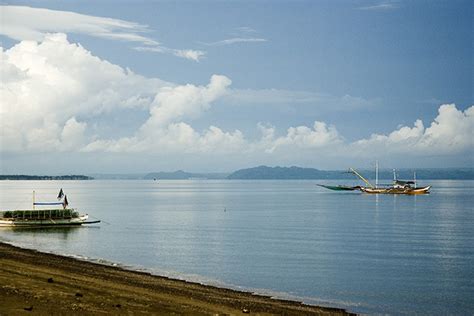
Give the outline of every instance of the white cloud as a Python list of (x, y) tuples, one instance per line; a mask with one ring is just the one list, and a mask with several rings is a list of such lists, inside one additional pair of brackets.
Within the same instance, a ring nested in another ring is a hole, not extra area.
[(43, 41), (45, 37), (49, 33), (77, 33), (112, 40), (116, 40), (136, 43), (143, 46), (136, 47), (136, 50), (143, 51), (148, 51), (160, 53), (170, 53), (176, 56), (196, 61), (205, 54), (200, 51), (175, 49), (166, 47), (156, 40), (143, 34), (152, 32), (147, 26), (142, 24), (116, 19), (86, 15), (73, 12), (53, 10), (41, 8), (35, 8), (24, 6), (14, 6), (2, 5), (0, 8), (2, 19), (0, 34), (19, 41), (25, 40), (38, 41)]
[(140, 46), (138, 47), (134, 47), (133, 49), (138, 51), (163, 53), (166, 52), (170, 53), (176, 56), (181, 57), (192, 60), (197, 62), (200, 61), (202, 57), (206, 54), (204, 51), (198, 50), (185, 50), (171, 49), (164, 47), (160, 46), (156, 46), (150, 47), (151, 46), (142, 47), (144, 46)]
[(360, 10), (379, 11), (385, 11), (394, 10), (399, 8), (399, 6), (397, 2), (381, 2), (383, 3), (373, 4), (375, 5), (364, 6), (357, 8)]
[(261, 38), (251, 38), (233, 37), (235, 38), (231, 38), (219, 41), (208, 43), (203, 43), (210, 46), (219, 46), (230, 45), (240, 43), (252, 43), (267, 42), (267, 39)]
[(158, 128), (162, 128), (174, 120), (190, 117), (195, 118), (210, 107), (210, 103), (225, 94), (226, 88), (231, 84), (231, 80), (224, 76), (213, 75), (208, 86), (204, 87), (200, 87), (190, 84), (182, 86), (170, 87), (166, 87), (160, 90), (156, 95), (150, 109), (150, 116), (147, 122), (141, 127), (141, 131), (145, 133), (150, 133)]
[[(238, 130), (230, 134), (212, 126), (201, 135), (180, 120), (196, 118), (209, 108), (211, 103), (225, 94), (231, 82), (226, 76), (213, 75), (207, 86), (185, 85), (176, 85), (156, 78), (148, 79), (96, 57), (79, 45), (70, 43), (65, 34), (48, 34), (41, 43), (32, 41), (23, 41), (6, 51), (0, 50), (0, 58), (2, 70), (0, 120), (2, 124), (1, 142), (3, 151), (48, 151), (69, 150), (122, 152), (126, 151), (139, 152), (165, 144), (169, 148), (187, 148), (192, 144), (198, 152), (201, 147), (207, 150), (219, 145), (227, 148), (235, 148), (226, 143), (240, 142), (241, 134)], [(121, 109), (149, 110), (150, 115), (135, 135), (111, 140), (103, 139), (101, 135), (87, 134), (87, 121), (97, 117), (102, 117)]]
[(226, 102), (236, 105), (244, 105), (249, 104), (253, 106), (257, 104), (266, 106), (270, 105), (289, 104), (295, 105), (302, 104), (311, 104), (319, 107), (320, 110), (325, 109), (348, 111), (373, 107), (381, 101), (377, 99), (366, 99), (359, 97), (348, 95), (338, 96), (308, 91), (301, 91), (274, 89), (262, 89), (258, 90), (246, 89), (230, 89), (225, 98)]
[(458, 110), (454, 104), (445, 104), (440, 106), (438, 115), (432, 123), (430, 127), (426, 129), (420, 141), (420, 147), (425, 148), (431, 148), (437, 150), (441, 150), (444, 152), (457, 152), (467, 148), (474, 149), (474, 106), (470, 107), (463, 112)]
[(140, 136), (126, 137), (116, 140), (95, 140), (80, 150), (84, 152), (105, 152), (128, 153), (147, 153), (164, 154), (168, 155), (172, 154), (189, 153), (204, 153), (209, 155), (222, 154), (246, 150), (248, 145), (245, 140), (243, 134), (238, 130), (231, 132), (226, 132), (215, 126), (211, 126), (201, 133), (193, 129), (189, 124), (182, 122), (172, 123), (164, 127), (152, 131), (152, 134), (140, 134)]
[(335, 127), (319, 121), (315, 121), (312, 128), (306, 126), (290, 127), (287, 132), (287, 135), (276, 139), (273, 143), (273, 147), (266, 151), (268, 152), (272, 152), (279, 147), (313, 148), (333, 147), (341, 143), (342, 139)]
[(340, 137), (335, 127), (331, 125), (328, 126), (325, 122), (315, 121), (313, 129), (303, 126), (288, 129), (288, 135), (280, 141), (284, 144), (288, 142), (293, 143), (295, 142), (304, 147), (320, 147), (331, 144), (338, 143), (341, 141)]
[(223, 46), (236, 44), (247, 43), (261, 43), (269, 41), (262, 37), (256, 37), (258, 32), (254, 29), (248, 26), (238, 27), (233, 29), (235, 30), (230, 34), (229, 33), (229, 38), (222, 40), (211, 42), (202, 42), (200, 43), (209, 46)]
[(58, 147), (60, 142), (53, 141), (60, 136), (62, 126), (73, 117), (82, 120), (102, 115), (121, 108), (143, 109), (149, 107), (159, 89), (173, 85), (158, 79), (148, 79), (91, 55), (88, 51), (76, 44), (70, 44), (64, 34), (46, 35), (42, 43), (23, 41), (6, 51), (0, 49), (0, 61), (2, 70), (0, 119), (2, 123), (2, 141), (8, 149), (37, 148), (41, 138), (48, 143), (47, 148)]
[(84, 144), (85, 140), (85, 136), (84, 134), (87, 127), (87, 124), (83, 122), (77, 122), (76, 118), (72, 117), (66, 122), (61, 133), (62, 150), (73, 150), (76, 148), (81, 148)]
[(247, 143), (243, 135), (238, 129), (233, 132), (224, 132), (219, 128), (214, 126), (210, 126), (209, 128), (199, 140), (199, 147), (203, 152), (212, 153), (218, 153), (237, 152), (242, 151), (247, 149)]
[(164, 51), (163, 47), (157, 46), (153, 47), (149, 47), (137, 46), (138, 47), (133, 47), (134, 50), (146, 52), (148, 51), (149, 52), (164, 53), (165, 49)]
[(173, 54), (179, 57), (181, 57), (189, 59), (196, 61), (199, 61), (205, 54), (205, 52), (204, 51), (196, 50), (173, 50)]
[(360, 140), (350, 144), (351, 148), (357, 151), (361, 154), (368, 151), (369, 154), (375, 151), (383, 152), (387, 154), (394, 153), (422, 156), (423, 155), (445, 155), (456, 154), (465, 151), (472, 151), (474, 148), (474, 106), (470, 107), (463, 112), (457, 109), (454, 104), (445, 104), (440, 106), (438, 115), (431, 124), (429, 128), (425, 128), (422, 120), (416, 120), (413, 127), (402, 126), (388, 135), (373, 134), (370, 138)]

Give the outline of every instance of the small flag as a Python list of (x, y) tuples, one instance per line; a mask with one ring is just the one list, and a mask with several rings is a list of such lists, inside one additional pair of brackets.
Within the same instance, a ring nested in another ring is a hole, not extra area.
[(62, 200), (61, 199), (64, 195), (62, 188), (61, 188), (57, 197), (58, 200)]
[(64, 195), (63, 207), (65, 210), (68, 205), (68, 202), (67, 197), (68, 196)]

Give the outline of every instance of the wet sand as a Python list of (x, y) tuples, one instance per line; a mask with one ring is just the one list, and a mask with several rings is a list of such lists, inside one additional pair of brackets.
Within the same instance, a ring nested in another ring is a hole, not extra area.
[(350, 315), (342, 309), (311, 306), (298, 302), (274, 299), (264, 296), (162, 277), (140, 272), (78, 260), (71, 258), (24, 249), (0, 243), (0, 315), (19, 315), (23, 314), (46, 315), (102, 315), (117, 314), (140, 315), (238, 315), (248, 314), (253, 315)]

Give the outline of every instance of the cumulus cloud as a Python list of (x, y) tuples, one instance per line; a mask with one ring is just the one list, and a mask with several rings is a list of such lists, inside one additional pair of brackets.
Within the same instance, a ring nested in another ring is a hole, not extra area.
[(149, 152), (165, 154), (196, 153), (204, 153), (209, 155), (236, 152), (246, 150), (247, 144), (242, 133), (238, 130), (231, 132), (226, 132), (217, 127), (212, 126), (200, 133), (188, 124), (183, 122), (176, 122), (155, 130), (150, 134), (144, 134), (142, 133), (138, 136), (121, 138), (116, 140), (96, 140), (81, 149), (82, 152), (104, 152), (127, 153), (140, 153)]
[(144, 34), (152, 32), (147, 26), (142, 24), (116, 19), (86, 15), (73, 12), (28, 7), (26, 6), (14, 6), (2, 5), (0, 8), (2, 15), (2, 26), (0, 29), (0, 34), (19, 41), (23, 40), (42, 41), (48, 33), (77, 33), (112, 40), (116, 40), (135, 43), (141, 45), (135, 48), (140, 51), (148, 51), (160, 53), (170, 53), (176, 56), (192, 60), (197, 61), (205, 54), (201, 51), (176, 49), (165, 47), (158, 41)]
[(61, 132), (61, 136), (60, 138), (63, 145), (62, 149), (67, 150), (72, 150), (75, 148), (81, 148), (84, 144), (85, 140), (85, 136), (84, 134), (87, 127), (87, 123), (83, 122), (78, 122), (74, 116), (68, 120), (66, 122)]
[[(244, 141), (240, 131), (225, 132), (214, 126), (200, 134), (182, 120), (195, 118), (210, 108), (212, 102), (224, 95), (231, 81), (228, 77), (213, 74), (208, 85), (198, 86), (190, 84), (178, 85), (163, 81), (157, 78), (146, 78), (94, 56), (78, 44), (69, 43), (66, 34), (48, 34), (41, 43), (30, 41), (23, 41), (7, 51), (0, 49), (2, 75), (0, 120), (2, 124), (1, 142), (3, 151), (43, 151), (76, 150), (83, 151), (138, 152), (158, 148), (168, 148), (174, 150), (208, 151), (235, 148)], [(149, 111), (149, 117), (133, 135), (117, 139), (106, 139), (101, 135), (94, 135), (87, 131), (87, 121), (121, 109), (142, 110)]]
[(1, 111), (3, 124), (8, 128), (15, 125), (36, 126), (40, 124), (45, 124), (49, 121), (58, 122), (65, 122), (72, 117), (86, 117), (111, 111), (116, 108), (129, 108), (142, 107), (153, 100), (156, 90), (170, 84), (158, 79), (147, 79), (130, 71), (96, 57), (79, 45), (69, 43), (65, 34), (54, 34), (46, 36), (43, 42), (23, 41), (6, 51), (0, 50), (1, 69), (9, 69), (8, 73), (2, 72), (1, 99), (2, 104)]
[(270, 126), (270, 127), (259, 124), (258, 126), (262, 134), (262, 143), (265, 147), (265, 152), (272, 153), (279, 148), (288, 149), (306, 149), (327, 148), (339, 145), (343, 140), (334, 126), (325, 124), (325, 122), (315, 121), (312, 128), (305, 126), (290, 127), (287, 131), (287, 135), (275, 138), (275, 128)]
[(447, 104), (440, 106), (438, 115), (432, 123), (430, 127), (426, 129), (420, 141), (420, 147), (425, 148), (432, 148), (446, 152), (450, 152), (463, 150), (465, 148), (474, 148), (474, 106), (470, 107), (463, 112), (458, 110), (454, 104)]
[(151, 133), (152, 131), (165, 126), (173, 120), (180, 119), (188, 116), (195, 117), (210, 107), (210, 103), (217, 99), (225, 93), (227, 87), (231, 84), (231, 80), (225, 76), (213, 75), (208, 86), (202, 87), (189, 84), (184, 86), (168, 87), (163, 88), (155, 97), (151, 105), (150, 113), (150, 117), (146, 123), (142, 126), (141, 130), (146, 133)]
[(458, 110), (454, 104), (444, 104), (439, 107), (438, 115), (427, 129), (421, 120), (416, 120), (413, 127), (403, 126), (387, 135), (373, 134), (370, 138), (357, 141), (351, 144), (352, 149), (362, 152), (369, 150), (375, 150), (388, 153), (400, 153), (414, 155), (445, 154), (454, 154), (468, 150), (471, 151), (474, 149), (474, 106), (469, 107), (464, 111)]
[(369, 158), (388, 155), (418, 157), (435, 155), (440, 157), (465, 153), (472, 156), (474, 149), (474, 105), (463, 111), (456, 108), (455, 104), (444, 104), (439, 107), (438, 115), (427, 129), (421, 120), (417, 119), (412, 127), (402, 126), (388, 134), (374, 134), (369, 137), (352, 142), (347, 142), (342, 135), (338, 132), (336, 127), (320, 121), (315, 121), (312, 127), (304, 126), (290, 127), (285, 135), (278, 137), (276, 130), (273, 126), (259, 123), (258, 127), (261, 133), (261, 140), (253, 146), (269, 154), (276, 153), (280, 154), (282, 151), (293, 152), (295, 157), (304, 150), (312, 149), (317, 152), (319, 156), (331, 157), (335, 154), (346, 157), (361, 158)]

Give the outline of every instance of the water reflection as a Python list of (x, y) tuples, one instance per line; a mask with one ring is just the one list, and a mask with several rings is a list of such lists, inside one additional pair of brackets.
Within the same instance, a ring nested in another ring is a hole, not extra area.
[(10, 232), (14, 235), (19, 235), (23, 236), (27, 235), (33, 237), (40, 237), (43, 235), (48, 235), (48, 237), (59, 238), (66, 240), (77, 234), (77, 230), (84, 227), (72, 226), (66, 227), (2, 227), (2, 231)]
[[(368, 195), (359, 193), (337, 193), (317, 188), (312, 181), (163, 181), (158, 184), (151, 181), (113, 181), (15, 182), (0, 182), (0, 209), (12, 209), (28, 195), (28, 188), (33, 187), (39, 192), (57, 192), (55, 188), (62, 187), (71, 197), (70, 204), (82, 211), (102, 219), (104, 224), (98, 230), (88, 227), (0, 230), (0, 238), (33, 248), (51, 252), (80, 255), (160, 271), (175, 271), (207, 280), (212, 279), (249, 289), (265, 288), (274, 291), (281, 291), (317, 302), (348, 308), (352, 311), (371, 314), (472, 314), (474, 291), (472, 284), (474, 277), (474, 211), (474, 181), (447, 182), (430, 181), (437, 189), (425, 196)], [(326, 183), (337, 185), (337, 180)]]

